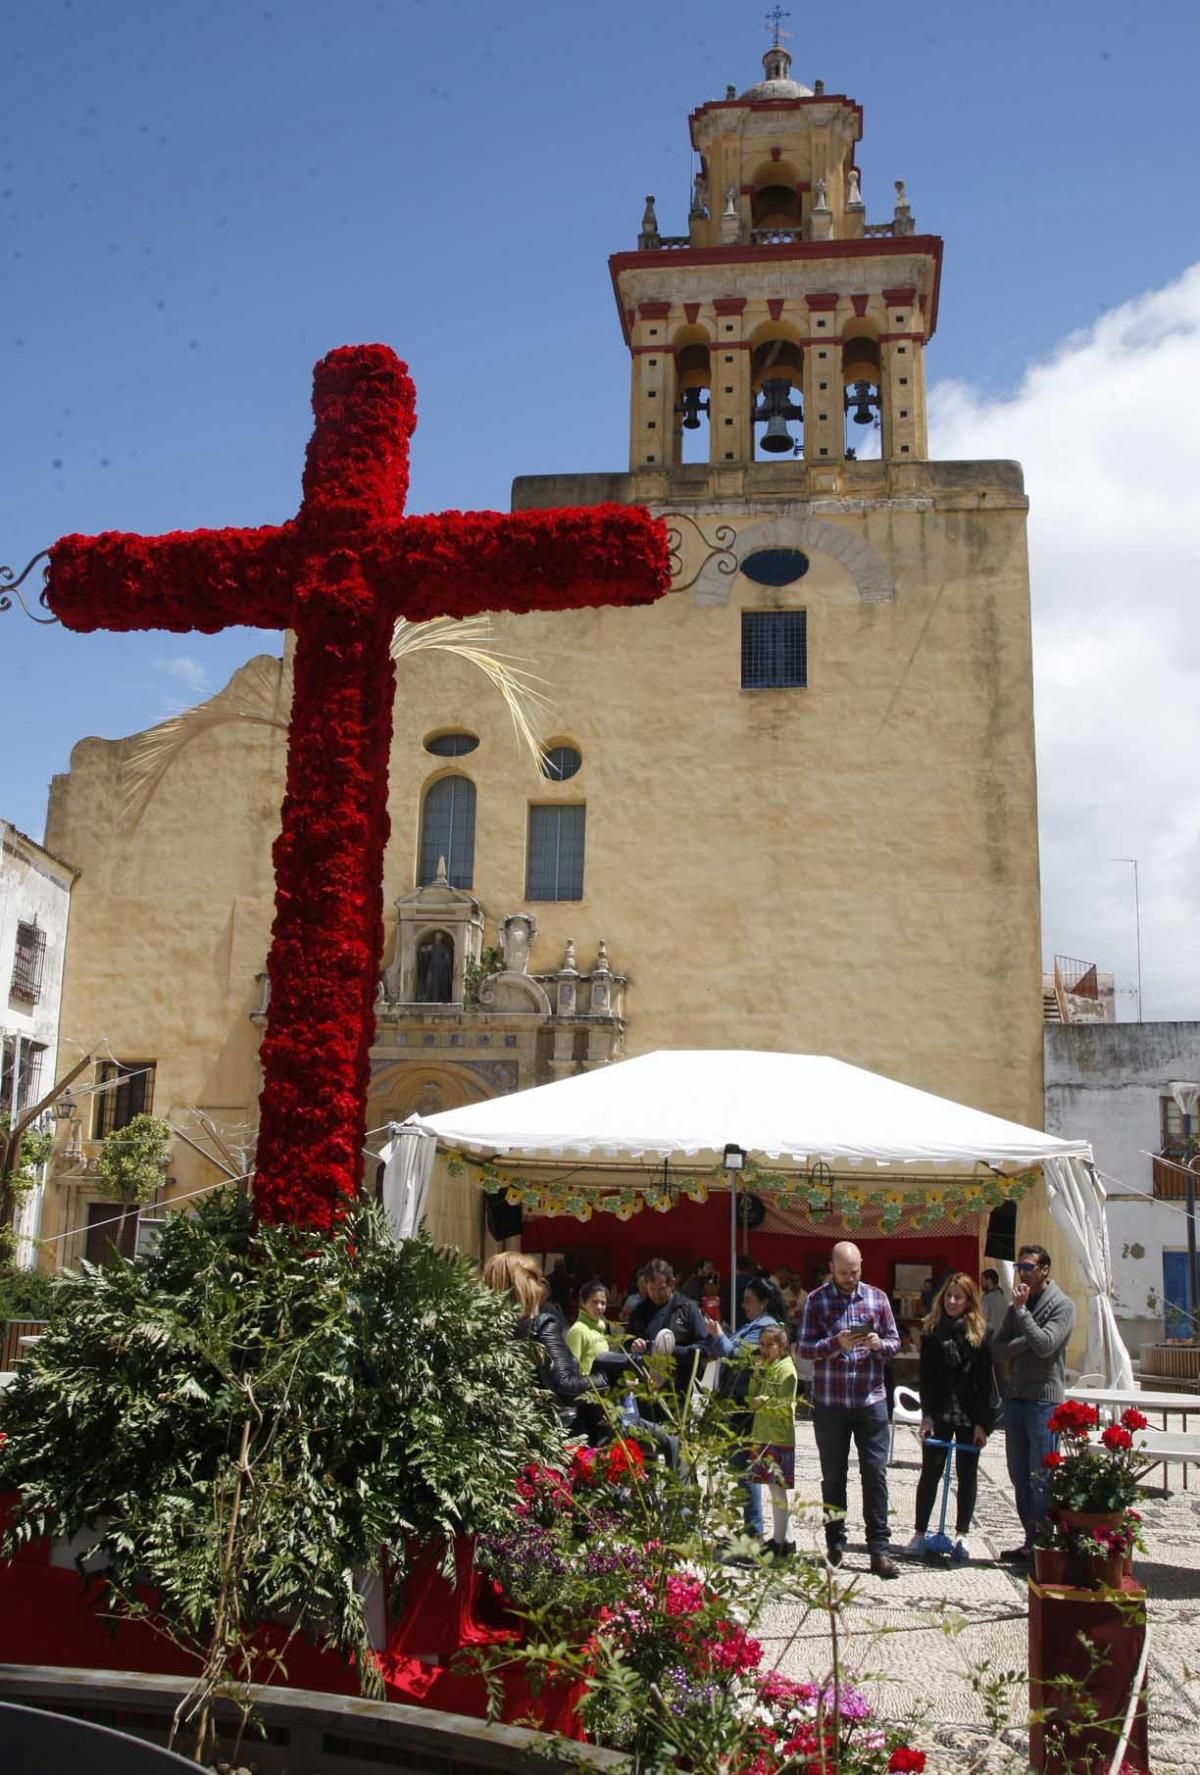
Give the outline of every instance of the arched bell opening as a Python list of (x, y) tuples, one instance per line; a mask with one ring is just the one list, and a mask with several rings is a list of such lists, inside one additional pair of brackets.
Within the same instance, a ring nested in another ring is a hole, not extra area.
[(790, 455), (801, 455), (803, 448), (803, 349), (783, 328), (760, 337), (752, 346), (751, 365), (752, 410), (754, 429), (754, 455), (756, 460), (774, 460)]
[(430, 932), (421, 939), (417, 946), (415, 992), (416, 1002), (445, 1004), (452, 1003), (455, 965), (455, 944), (449, 932), (439, 929)]
[(677, 420), (680, 430), (680, 460), (687, 462), (703, 462), (709, 460), (710, 450), (709, 438), (711, 391), (711, 359), (708, 344), (695, 340), (678, 347), (676, 353), (676, 380), (678, 392)]
[(798, 238), (802, 236), (804, 222), (799, 173), (790, 163), (781, 160), (764, 163), (757, 169), (751, 181), (751, 226), (754, 231)]
[(877, 458), (880, 454), (880, 432), (882, 411), (880, 348), (874, 339), (864, 335), (858, 335), (847, 340), (843, 347), (842, 375), (844, 392), (845, 430), (845, 451), (848, 459)]

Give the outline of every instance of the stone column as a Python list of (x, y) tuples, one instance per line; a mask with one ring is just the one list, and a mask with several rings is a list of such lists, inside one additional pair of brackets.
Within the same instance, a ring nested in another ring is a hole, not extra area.
[(676, 445), (677, 427), (674, 411), (677, 395), (674, 355), (668, 344), (670, 304), (665, 301), (640, 303), (632, 333), (630, 465), (634, 470), (645, 465), (669, 466), (679, 458)]
[(837, 293), (813, 293), (805, 298), (809, 313), (809, 342), (804, 349), (804, 458), (807, 464), (840, 464), (844, 457), (844, 421), (840, 338), (836, 321)]
[(710, 464), (721, 465), (731, 462), (744, 463), (753, 459), (749, 345), (742, 339), (745, 297), (714, 299), (714, 336), (710, 351)]

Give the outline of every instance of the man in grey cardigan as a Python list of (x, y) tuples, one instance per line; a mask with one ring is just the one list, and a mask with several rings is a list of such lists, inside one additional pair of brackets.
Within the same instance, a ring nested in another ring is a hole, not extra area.
[(1047, 1428), (1048, 1418), (1066, 1395), (1065, 1353), (1075, 1322), (1075, 1303), (1050, 1278), (1051, 1256), (1037, 1244), (1019, 1247), (1012, 1302), (993, 1340), (998, 1353), (1005, 1359), (1005, 1426), (1007, 1466), (1024, 1532), (1023, 1545), (1002, 1552), (1001, 1560), (1019, 1565), (1031, 1562), (1034, 1534), (1046, 1511), (1045, 1455), (1054, 1449), (1057, 1439)]

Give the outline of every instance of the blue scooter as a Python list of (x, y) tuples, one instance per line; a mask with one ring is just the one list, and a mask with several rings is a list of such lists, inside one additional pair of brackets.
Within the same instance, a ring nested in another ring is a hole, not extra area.
[(938, 1447), (946, 1450), (942, 1487), (940, 1518), (937, 1533), (925, 1536), (924, 1558), (960, 1560), (964, 1557), (958, 1550), (962, 1543), (953, 1540), (946, 1532), (946, 1525), (953, 1461), (956, 1450), (969, 1453), (977, 1457), (981, 1451), (974, 1443), (963, 1443), (930, 1437), (923, 1440), (923, 1447)]

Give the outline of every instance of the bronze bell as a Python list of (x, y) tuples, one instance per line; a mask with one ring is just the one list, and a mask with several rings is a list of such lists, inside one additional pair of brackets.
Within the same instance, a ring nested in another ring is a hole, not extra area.
[(854, 407), (852, 422), (859, 425), (869, 425), (873, 422), (872, 406), (878, 406), (878, 398), (873, 391), (870, 383), (866, 381), (856, 381), (852, 386), (852, 392), (846, 393), (846, 408)]
[(691, 430), (700, 429), (701, 423), (700, 415), (708, 413), (710, 409), (710, 403), (702, 399), (702, 391), (700, 387), (692, 387), (683, 390), (682, 395), (683, 428)]
[(791, 401), (791, 385), (785, 378), (771, 378), (763, 381), (760, 401), (756, 407), (754, 416), (757, 421), (766, 421), (766, 431), (761, 441), (762, 450), (771, 453), (792, 452), (795, 445), (788, 429), (790, 420), (800, 421), (803, 416), (802, 406)]

